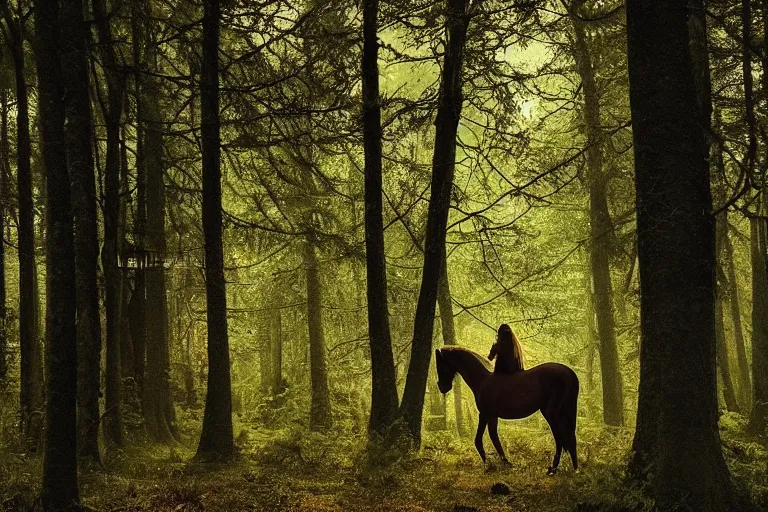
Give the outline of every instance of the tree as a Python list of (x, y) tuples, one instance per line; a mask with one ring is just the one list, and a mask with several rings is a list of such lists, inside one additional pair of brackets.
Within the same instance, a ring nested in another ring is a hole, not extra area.
[(768, 426), (768, 323), (765, 318), (765, 312), (768, 308), (768, 226), (765, 218), (753, 217), (750, 219), (751, 235), (750, 239), (751, 251), (752, 285), (752, 408), (750, 413), (748, 429), (753, 435), (764, 435)]
[(153, 439), (160, 442), (169, 442), (177, 437), (174, 412), (170, 390), (170, 370), (168, 324), (168, 306), (166, 284), (165, 259), (167, 250), (165, 229), (166, 217), (166, 207), (164, 177), (164, 130), (162, 113), (159, 102), (159, 85), (154, 77), (146, 77), (142, 84), (141, 111), (144, 117), (144, 140), (142, 144), (145, 175), (146, 219), (143, 248), (146, 259), (143, 273), (145, 281), (144, 318), (146, 336), (145, 345), (146, 356), (143, 395), (143, 409), (147, 430)]
[[(6, 203), (8, 199), (7, 184), (10, 173), (10, 156), (8, 127), (9, 123), (8, 109), (8, 99), (9, 95), (7, 89), (1, 89), (0, 94), (0, 237), (5, 231), (5, 219), (8, 208)], [(6, 300), (7, 302), (6, 285), (5, 245), (0, 239), (0, 389), (5, 390), (8, 374), (8, 341), (6, 324), (7, 316)]]
[[(638, 474), (650, 469), (656, 502), (662, 508), (684, 505), (697, 510), (728, 510), (735, 507), (733, 490), (720, 446), (717, 417), (715, 347), (715, 229), (709, 180), (708, 153), (704, 106), (699, 102), (701, 86), (690, 49), (689, 2), (679, 1), (649, 4), (638, 0), (627, 2), (627, 31), (630, 93), (635, 157), (639, 265), (641, 289), (641, 368), (637, 426), (633, 447), (632, 469)], [(701, 24), (704, 18), (700, 2), (693, 14)]]
[(34, 207), (32, 183), (31, 154), (31, 144), (29, 122), (28, 91), (25, 77), (24, 34), (22, 22), (14, 18), (10, 10), (9, 1), (5, 0), (0, 3), (4, 20), (10, 36), (11, 48), (15, 75), (17, 147), (18, 240), (19, 274), (19, 329), (21, 360), (21, 384), (20, 389), (21, 431), (30, 449), (35, 449), (42, 434), (42, 424), (34, 419), (37, 415), (33, 413), (42, 409), (42, 357), (38, 329), (38, 317), (36, 309), (35, 298), (37, 294), (34, 231)]
[(445, 13), (447, 32), (447, 39), (440, 85), (440, 95), (435, 124), (435, 139), (432, 166), (431, 191), (428, 212), (422, 276), (414, 323), (410, 360), (400, 411), (407, 424), (409, 433), (416, 445), (421, 445), (421, 426), (428, 373), (432, 351), (432, 341), (437, 292), (444, 248), (455, 166), (456, 148), (456, 136), (463, 103), (462, 82), (463, 58), (470, 16), (468, 0), (447, 0)]
[(222, 216), (221, 193), (219, 93), (219, 32), (221, 12), (218, 0), (205, 0), (203, 23), (203, 54), (200, 93), (203, 164), (203, 225), (205, 241), (205, 264), (208, 343), (208, 381), (202, 432), (196, 458), (204, 460), (230, 458), (234, 451), (232, 416), (230, 365), (222, 236)]
[(309, 342), (311, 394), (310, 426), (311, 430), (328, 430), (332, 425), (332, 420), (327, 370), (325, 358), (325, 340), (322, 320), (321, 287), (318, 260), (315, 245), (314, 234), (311, 230), (311, 220), (309, 220), (307, 229), (310, 231), (305, 240), (301, 242), (303, 250), (303, 263), (305, 271), (307, 302), (307, 315)]
[[(69, 174), (66, 148), (75, 138), (64, 134), (65, 104), (63, 80), (60, 56), (59, 3), (55, 1), (40, 1), (35, 4), (35, 31), (37, 39), (36, 59), (37, 67), (42, 150), (46, 176), (47, 246), (46, 364), (47, 368), (45, 418), (45, 436), (43, 462), (42, 501), (45, 510), (64, 510), (74, 506), (79, 500), (77, 469), (77, 358), (75, 257)], [(75, 7), (64, 4), (62, 11)], [(64, 1), (79, 4), (77, 0)]]
[(368, 331), (371, 356), (371, 370), (372, 388), (369, 432), (382, 435), (394, 423), (398, 412), (398, 398), (389, 320), (383, 216), (382, 181), (382, 155), (381, 102), (379, 92), (377, 24), (378, 12), (378, 0), (363, 0), (363, 40), (362, 67), (363, 130), (365, 161), (365, 215), (367, 287)]
[(83, 19), (83, 0), (68, 0), (61, 3), (61, 66), (66, 72), (62, 73), (65, 99), (67, 161), (72, 187), (72, 205), (74, 220), (77, 303), (78, 369), (78, 453), (81, 458), (100, 463), (98, 443), (101, 345), (101, 323), (99, 311), (99, 293), (97, 279), (99, 253), (94, 164), (92, 149), (92, 123), (90, 106), (88, 61), (86, 41), (86, 26)]
[[(438, 285), (437, 303), (439, 307), (441, 327), (444, 345), (457, 345), (456, 336), (447, 261), (447, 254), (444, 246), (442, 259), (444, 263), (441, 267), (440, 278)], [(464, 437), (466, 433), (463, 414), (462, 385), (460, 379), (455, 380), (452, 389), (453, 393), (456, 425), (459, 436)]]
[(104, 430), (107, 441), (116, 446), (122, 445), (121, 383), (120, 316), (120, 302), (122, 283), (118, 266), (118, 236), (120, 220), (120, 127), (123, 107), (125, 87), (125, 78), (119, 68), (111, 28), (106, 9), (105, 0), (92, 0), (100, 51), (107, 83), (107, 105), (102, 105), (106, 128), (106, 159), (104, 173), (105, 192), (103, 212), (104, 224), (104, 241), (102, 255), (105, 295), (104, 305), (106, 321), (105, 343), (106, 347), (105, 406)]
[(734, 387), (726, 343), (724, 309), (725, 293), (727, 289), (727, 283), (724, 273), (722, 263), (727, 234), (727, 218), (723, 211), (716, 219), (716, 270), (717, 274), (715, 308), (715, 332), (717, 365), (720, 371), (724, 401), (728, 411), (740, 412)]
[(624, 424), (622, 383), (612, 303), (613, 292), (611, 282), (609, 257), (614, 236), (607, 198), (608, 175), (603, 168), (603, 139), (600, 106), (600, 95), (595, 78), (595, 71), (586, 32), (585, 22), (581, 17), (582, 0), (576, 0), (573, 6), (572, 20), (574, 31), (574, 58), (582, 86), (584, 123), (587, 142), (586, 153), (588, 175), (590, 230), (589, 250), (593, 292), (592, 296), (597, 328), (603, 395), (603, 415), (605, 424), (619, 426)]

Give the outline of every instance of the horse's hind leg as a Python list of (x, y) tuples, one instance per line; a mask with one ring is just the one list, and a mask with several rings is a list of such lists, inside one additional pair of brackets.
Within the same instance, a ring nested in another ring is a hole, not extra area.
[(571, 438), (571, 440), (567, 449), (570, 454), (571, 459), (574, 472), (578, 471), (577, 451), (576, 444), (576, 438), (574, 433)]
[(477, 431), (475, 438), (475, 445), (478, 452), (484, 464), (486, 461), (486, 456), (483, 444), (483, 438), (488, 420), (483, 414), (479, 414), (479, 419)]
[(496, 450), (498, 454), (503, 462), (509, 464), (509, 462), (506, 457), (498, 436), (498, 419), (499, 418), (495, 417), (488, 420), (488, 427), (489, 435)]
[(549, 425), (554, 438), (556, 447), (555, 449), (555, 453), (552, 464), (548, 469), (547, 474), (551, 476), (555, 474), (558, 468), (561, 456), (563, 445), (561, 437), (561, 431), (558, 424), (554, 419), (555, 415), (552, 414), (551, 411), (545, 409), (541, 411)]
[(548, 469), (547, 474), (551, 476), (557, 472), (561, 456), (562, 447), (562, 443), (560, 441), (558, 437), (555, 437), (556, 448), (552, 466)]

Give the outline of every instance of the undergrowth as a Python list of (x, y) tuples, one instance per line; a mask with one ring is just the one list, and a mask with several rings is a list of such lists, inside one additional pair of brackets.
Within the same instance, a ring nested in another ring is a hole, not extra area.
[[(239, 456), (229, 464), (205, 465), (193, 463), (195, 430), (183, 431), (184, 443), (172, 446), (138, 444), (105, 453), (103, 469), (82, 471), (80, 477), (82, 502), (92, 510), (129, 512), (150, 511), (168, 512), (227, 511), (401, 511), (487, 511), (516, 510), (643, 511), (655, 508), (642, 487), (629, 485), (624, 473), (632, 439), (632, 431), (581, 422), (578, 435), (581, 472), (573, 473), (568, 456), (563, 458), (560, 472), (554, 477), (545, 476), (552, 457), (553, 445), (550, 433), (537, 422), (508, 422), (499, 431), (511, 465), (501, 466), (486, 435), (485, 442), (490, 464), (483, 467), (470, 438), (462, 439), (450, 432), (426, 432), (419, 453), (387, 437), (370, 440), (356, 429), (339, 429), (325, 434), (309, 432), (304, 425), (279, 422), (272, 428), (242, 420), (236, 424)], [(760, 508), (768, 510), (768, 449), (744, 436), (744, 419), (730, 414), (721, 423), (724, 452), (738, 491)], [(0, 510), (35, 510), (40, 483), (40, 459), (7, 450), (0, 455)], [(494, 495), (490, 488), (501, 483), (509, 492)], [(5, 438), (3, 448), (15, 446)]]

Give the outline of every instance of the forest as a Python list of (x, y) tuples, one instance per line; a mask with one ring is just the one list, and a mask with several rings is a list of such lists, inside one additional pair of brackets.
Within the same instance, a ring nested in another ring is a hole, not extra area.
[(382, 512), (768, 510), (768, 0), (0, 0), (0, 511), (212, 511)]

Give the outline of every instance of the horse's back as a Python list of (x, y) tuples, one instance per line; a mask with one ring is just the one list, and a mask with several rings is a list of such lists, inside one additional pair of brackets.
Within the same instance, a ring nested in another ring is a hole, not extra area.
[(579, 383), (578, 375), (569, 367), (563, 364), (554, 362), (547, 362), (536, 366), (525, 371), (531, 373), (531, 375), (543, 375), (552, 378), (558, 378), (574, 386), (578, 389)]

